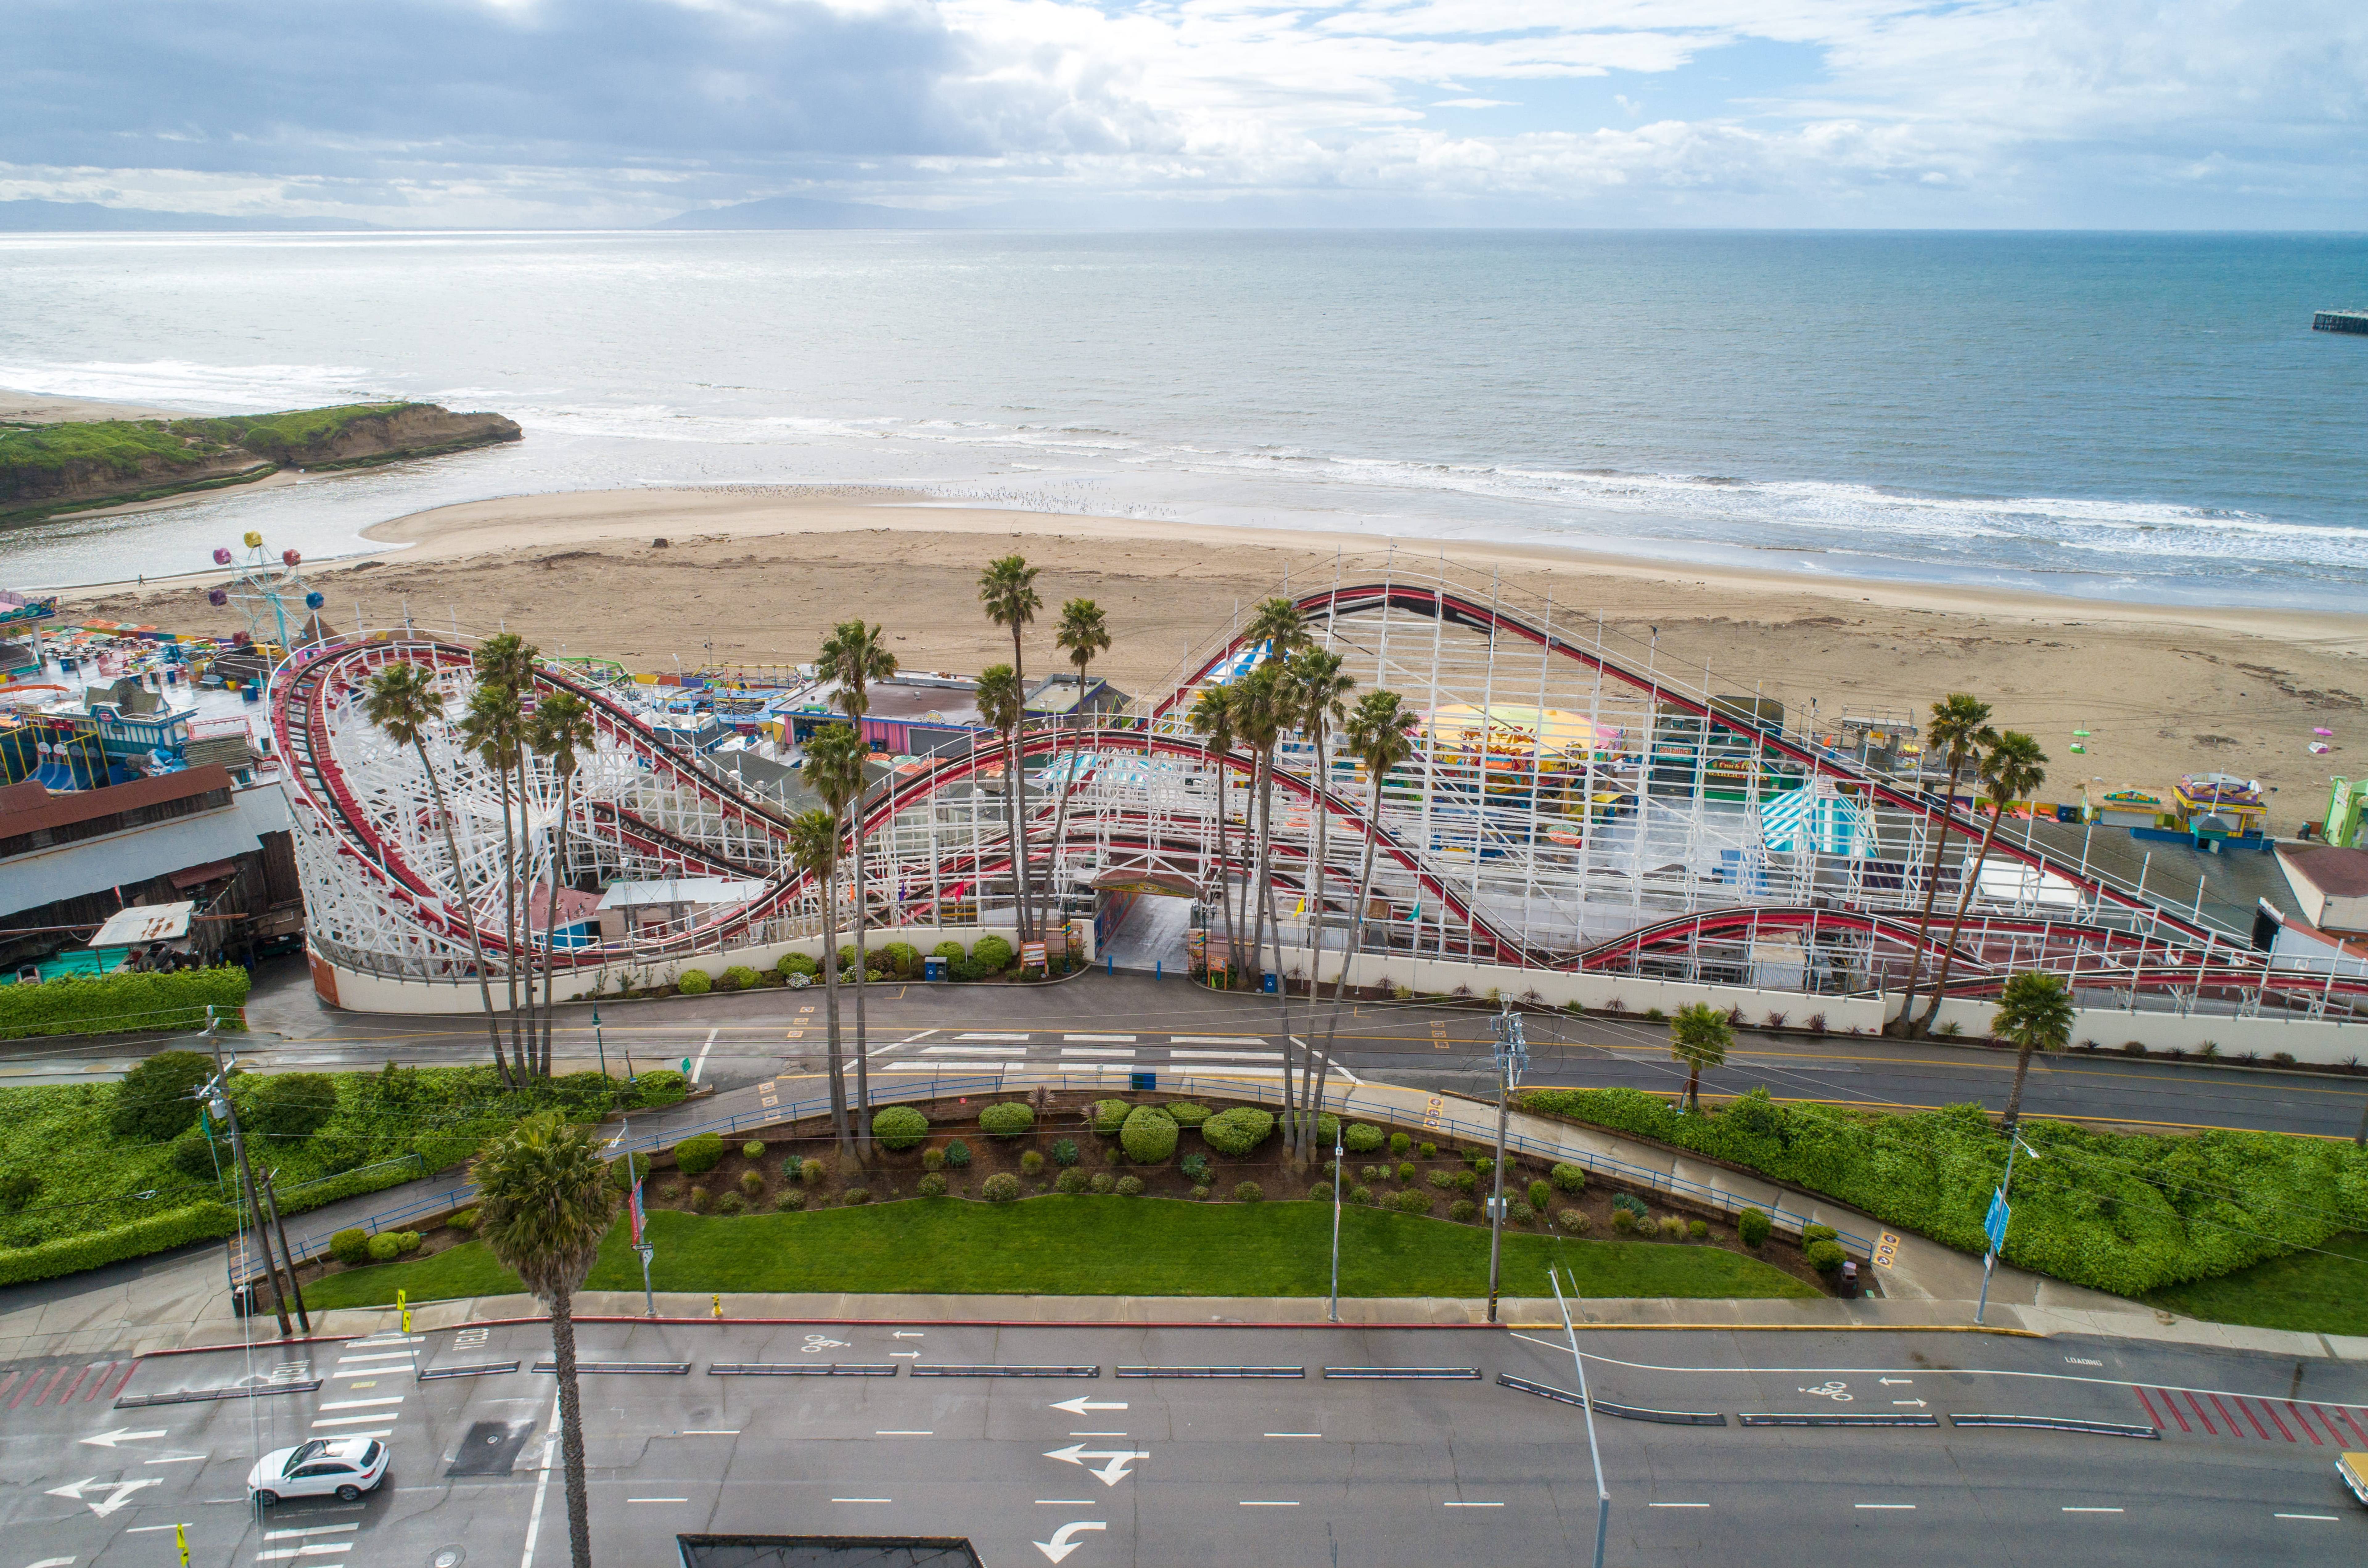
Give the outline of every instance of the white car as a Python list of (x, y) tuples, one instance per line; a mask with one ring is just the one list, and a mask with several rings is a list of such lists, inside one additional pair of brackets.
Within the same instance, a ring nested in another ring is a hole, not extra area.
[(316, 1440), (268, 1453), (250, 1471), (246, 1481), (251, 1496), (268, 1507), (284, 1499), (332, 1495), (348, 1503), (377, 1488), (384, 1479), (390, 1452), (380, 1440), (359, 1438)]

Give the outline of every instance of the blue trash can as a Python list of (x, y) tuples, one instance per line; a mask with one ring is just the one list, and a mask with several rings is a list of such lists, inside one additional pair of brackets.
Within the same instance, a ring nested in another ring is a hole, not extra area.
[(1263, 975), (1262, 983), (1263, 994), (1275, 994), (1279, 990), (1279, 976), (1272, 972), (1268, 972)]
[(924, 976), (926, 982), (942, 982), (948, 978), (948, 960), (940, 955), (927, 955), (924, 960), (925, 970)]
[(1138, 1072), (1131, 1074), (1131, 1086), (1133, 1091), (1154, 1091), (1156, 1086), (1156, 1073)]

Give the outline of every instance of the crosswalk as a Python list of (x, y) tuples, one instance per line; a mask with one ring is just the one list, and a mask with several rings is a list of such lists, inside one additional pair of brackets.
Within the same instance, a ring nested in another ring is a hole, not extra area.
[[(345, 1343), (333, 1368), (322, 1377), (322, 1396), (310, 1423), (310, 1437), (325, 1439), (361, 1438), (392, 1439), (414, 1381), (417, 1348), (427, 1336), (387, 1333)], [(300, 1525), (292, 1518), (286, 1526), (266, 1529), (253, 1559), (258, 1564), (295, 1564), (299, 1568), (346, 1568), (346, 1558), (359, 1553), (356, 1534), (363, 1522), (359, 1506), (354, 1506), (357, 1517), (338, 1522), (308, 1508)]]
[[(985, 1030), (947, 1033), (931, 1029), (878, 1049), (875, 1070), (894, 1074), (973, 1076), (1019, 1071), (1036, 1072), (1188, 1074), (1196, 1076), (1280, 1078), (1284, 1071), (1283, 1042), (1252, 1035), (1225, 1035)], [(1361, 1081), (1336, 1062), (1333, 1071), (1350, 1084)]]

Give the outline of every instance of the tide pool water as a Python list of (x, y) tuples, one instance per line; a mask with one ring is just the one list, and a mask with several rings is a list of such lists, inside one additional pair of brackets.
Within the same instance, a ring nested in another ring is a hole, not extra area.
[(10, 236), (0, 240), (0, 387), (226, 412), (399, 396), (510, 414), (529, 433), (518, 446), (244, 493), (126, 517), (49, 523), (0, 535), (6, 582), (41, 586), (194, 569), (250, 527), (317, 560), (366, 548), (361, 528), (424, 507), (494, 495), (625, 485), (894, 482), (984, 505), (1434, 539), (1514, 540), (1839, 576), (1993, 584), (2112, 598), (2356, 608), (2368, 576), (2368, 467), (2357, 456), (2368, 396), (2368, 340), (2309, 331), (2313, 310), (2368, 302), (2368, 240), (2347, 236), (1466, 233), (1134, 234), (644, 233)]

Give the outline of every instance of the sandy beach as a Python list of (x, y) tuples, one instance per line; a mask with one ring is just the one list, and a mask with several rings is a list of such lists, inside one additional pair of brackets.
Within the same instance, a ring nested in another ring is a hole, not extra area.
[[(858, 615), (884, 623), (907, 667), (972, 671), (1009, 653), (1008, 639), (979, 614), (973, 582), (986, 560), (1016, 550), (1042, 567), (1048, 618), (1064, 597), (1094, 597), (1107, 612), (1116, 642), (1096, 669), (1133, 693), (1170, 678), (1183, 653), (1244, 606), (1281, 589), (1330, 582), (1341, 559), (1351, 580), (1374, 578), (1386, 551), (1437, 560), (1437, 542), (950, 507), (892, 490), (786, 486), (566, 493), (488, 501), (418, 513), (370, 531), (400, 552), (316, 572), (330, 622), (415, 620), (521, 631), (550, 650), (604, 655), (643, 669), (806, 662), (834, 620)], [(2032, 733), (2054, 758), (2048, 796), (2169, 781), (2209, 769), (2258, 778), (2282, 791), (2271, 819), (2282, 833), (2319, 813), (2329, 775), (2354, 772), (2368, 738), (2368, 616), (2107, 604), (1980, 590), (1817, 581), (1612, 560), (1587, 552), (1454, 543), (1450, 559), (1637, 637), (1657, 625), (1661, 657), (1782, 699), (1793, 711), (1916, 711), (1953, 689), (1988, 698), (2001, 724)], [(69, 600), (76, 615), (222, 631), (244, 623), (204, 604), (200, 578), (77, 591)], [(1052, 666), (1050, 629), (1040, 626), (1029, 651), (1031, 668)], [(2314, 726), (2336, 732), (2328, 756), (2307, 754)], [(2076, 727), (2092, 731), (2086, 757), (2067, 753)]]

